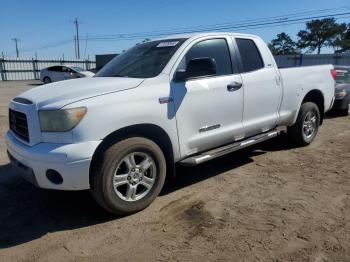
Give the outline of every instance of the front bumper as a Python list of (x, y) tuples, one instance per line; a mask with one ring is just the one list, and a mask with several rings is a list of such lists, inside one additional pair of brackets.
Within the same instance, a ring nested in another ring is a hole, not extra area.
[[(61, 190), (82, 190), (90, 188), (89, 181), (89, 170), (92, 157), (97, 147), (101, 141), (90, 141), (81, 143), (71, 144), (40, 143), (33, 146), (26, 145), (21, 142), (8, 130), (6, 137), (7, 148), (11, 162), (20, 172), (24, 178), (41, 188)], [(52, 169), (58, 172), (63, 177), (63, 182), (59, 184), (52, 183), (46, 176), (46, 171)]]

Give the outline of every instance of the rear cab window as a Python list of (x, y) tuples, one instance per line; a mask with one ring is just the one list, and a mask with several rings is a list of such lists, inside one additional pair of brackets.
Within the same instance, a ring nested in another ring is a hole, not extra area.
[(250, 39), (236, 38), (237, 47), (241, 57), (243, 74), (244, 73), (255, 71), (264, 68), (264, 63), (261, 55), (259, 50), (254, 41)]

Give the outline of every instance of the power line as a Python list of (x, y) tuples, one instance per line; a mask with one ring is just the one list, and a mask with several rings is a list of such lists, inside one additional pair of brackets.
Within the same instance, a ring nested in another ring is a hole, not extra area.
[[(276, 23), (264, 25), (259, 24), (248, 26), (250, 27), (244, 27), (238, 29), (244, 31), (249, 30), (255, 29), (268, 28), (282, 26), (296, 25), (297, 24), (303, 23), (308, 20), (304, 20), (302, 21), (291, 22), (287, 21), (283, 21)], [(145, 35), (141, 37), (125, 38), (116, 38), (96, 39), (88, 39), (89, 41), (104, 42), (126, 41), (134, 40), (145, 39)], [(339, 19), (350, 18), (350, 16), (344, 16), (335, 19), (337, 20)], [(199, 31), (192, 31), (192, 32), (193, 33), (198, 32), (204, 32), (207, 30), (201, 30)], [(160, 37), (165, 35), (158, 35), (155, 37)], [(221, 31), (218, 29), (214, 30), (212, 31)], [(188, 32), (184, 32), (187, 33), (192, 33)]]
[(50, 43), (39, 47), (26, 49), (21, 49), (21, 52), (33, 52), (41, 50), (55, 47), (67, 44), (68, 43), (70, 43), (74, 41), (72, 38), (68, 38), (70, 39), (67, 39), (55, 42)]
[(289, 19), (281, 20), (280, 19), (268, 20), (265, 22), (255, 23), (229, 24), (225, 26), (207, 27), (198, 28), (190, 30), (183, 31), (179, 30), (161, 32), (157, 33), (151, 33), (147, 34), (147, 32), (142, 34), (128, 35), (119, 35), (101, 36), (89, 37), (88, 40), (93, 41), (108, 41), (131, 40), (142, 39), (148, 37), (159, 37), (167, 35), (178, 34), (184, 34), (207, 31), (219, 31), (237, 29), (243, 30), (244, 29), (251, 29), (277, 26), (302, 23), (303, 22), (314, 19), (327, 18), (337, 18), (335, 19), (346, 18), (350, 15), (350, 11), (346, 13), (328, 14), (327, 15), (302, 17), (293, 19)]
[(19, 58), (18, 41), (19, 43), (20, 39), (16, 38), (12, 38), (14, 39), (10, 39), (15, 42), (16, 54), (17, 58)]
[[(297, 22), (293, 22), (287, 23), (285, 22), (278, 25), (269, 25), (261, 26), (257, 25), (256, 27), (250, 27), (245, 29), (241, 29), (242, 31), (255, 29), (268, 28), (282, 26), (286, 26), (298, 24), (305, 22), (305, 21), (302, 22), (298, 21)], [(339, 18), (335, 18), (335, 20), (343, 19), (348, 18), (350, 18), (350, 16), (346, 16)]]
[[(39, 51), (46, 49), (48, 49), (64, 45), (74, 42), (74, 39), (70, 38), (69, 39), (61, 41), (55, 42), (38, 47), (37, 48), (21, 49), (21, 53), (27, 53)], [(10, 55), (15, 54), (15, 52), (14, 52), (7, 54)]]
[[(144, 32), (142, 36), (141, 33), (137, 33), (134, 37), (133, 35), (128, 36), (118, 35), (112, 35), (104, 37), (96, 37), (90, 36), (79, 40), (98, 41), (109, 41), (130, 40), (134, 40), (143, 39), (150, 36), (155, 37), (177, 33), (185, 33), (198, 32), (208, 30), (217, 30), (238, 29), (242, 30), (251, 29), (272, 27), (276, 26), (285, 25), (289, 25), (301, 23), (307, 20), (319, 18), (330, 17), (348, 18), (344, 15), (348, 15), (350, 13), (344, 13), (342, 14), (336, 14), (330, 15), (330, 14), (323, 16), (305, 17), (294, 20), (271, 20), (270, 22), (262, 23), (253, 23), (231, 24), (233, 25), (228, 24), (224, 27), (206, 28), (204, 27), (189, 31), (172, 31), (161, 32), (157, 34), (145, 34), (148, 32)], [(22, 49), (21, 52), (32, 52), (64, 45), (75, 41), (70, 38), (65, 40), (51, 43), (46, 45), (35, 48), (27, 49)]]
[[(154, 38), (169, 35), (184, 33), (191, 33), (207, 31), (219, 31), (236, 29), (234, 30), (243, 30), (272, 27), (284, 25), (284, 26), (302, 23), (308, 20), (324, 18), (330, 18), (332, 17), (337, 19), (348, 18), (349, 12), (330, 14), (328, 12), (340, 10), (349, 11), (350, 6), (343, 6), (343, 7), (297, 12), (288, 14), (269, 17), (236, 21), (211, 24), (200, 26), (182, 27), (164, 30), (155, 30), (146, 32), (114, 34), (106, 35), (87, 35), (86, 38), (81, 38), (75, 43), (76, 57), (78, 57), (78, 44), (80, 40), (85, 40), (87, 46), (87, 41), (106, 41), (104, 42), (113, 41), (136, 40), (148, 38)], [(51, 43), (36, 48), (26, 49), (21, 49), (21, 52), (32, 52), (64, 45), (75, 41), (74, 39), (70, 38), (68, 39)], [(79, 36), (79, 29), (78, 27), (80, 23), (77, 17), (73, 22), (76, 26), (76, 32)], [(19, 56), (18, 45), (16, 49), (17, 56)], [(80, 56), (80, 45), (79, 47), (79, 58)], [(316, 16), (316, 13), (321, 15)], [(14, 38), (18, 41), (20, 39)]]
[(322, 18), (347, 18), (343, 16), (349, 15), (350, 13), (343, 13), (339, 14), (336, 14), (320, 16), (306, 17), (296, 19), (276, 20), (260, 23), (249, 23), (233, 25), (221, 26), (213, 27), (209, 27), (195, 28), (197, 29), (183, 31), (179, 30), (169, 31), (156, 33), (129, 35), (123, 35), (97, 36), (93, 37), (93, 36), (89, 37), (89, 40), (130, 40), (141, 39), (147, 37), (158, 37), (166, 35), (191, 33), (207, 31), (219, 31), (231, 29), (241, 29), (254, 28), (258, 26), (262, 27), (262, 26), (266, 25), (266, 27), (272, 27), (269, 25), (275, 25), (275, 24), (279, 25), (283, 24), (287, 25), (288, 23), (295, 22), (299, 23), (304, 22), (308, 20)]
[[(139, 39), (150, 36), (154, 37), (172, 34), (185, 33), (198, 32), (208, 30), (240, 29), (241, 28), (263, 24), (269, 22), (279, 23), (286, 22), (311, 19), (322, 18), (333, 16), (338, 16), (342, 14), (331, 14), (321, 15), (309, 17), (305, 17), (305, 15), (312, 15), (316, 13), (318, 14), (333, 11), (346, 9), (346, 10), (350, 8), (350, 6), (346, 6), (344, 7), (335, 8), (329, 9), (323, 9), (283, 15), (263, 18), (258, 19), (244, 20), (233, 22), (227, 22), (223, 23), (206, 25), (202, 26), (184, 27), (176, 28), (165, 30), (152, 31), (137, 33), (125, 33), (106, 35), (91, 35), (89, 39), (91, 40), (106, 39)], [(304, 17), (301, 19), (302, 14)]]

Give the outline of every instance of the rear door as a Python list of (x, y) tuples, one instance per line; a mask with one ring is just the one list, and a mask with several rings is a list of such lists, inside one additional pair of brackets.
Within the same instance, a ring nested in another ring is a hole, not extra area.
[(217, 67), (217, 74), (214, 76), (209, 76), (190, 79), (184, 82), (171, 82), (171, 90), (174, 101), (180, 147), (182, 157), (186, 156), (234, 141), (236, 137), (241, 137), (243, 130), (242, 118), (243, 106), (243, 92), (242, 88), (229, 88), (234, 83), (241, 83), (241, 78), (239, 74), (235, 69), (231, 60), (231, 52), (233, 47), (233, 43), (231, 37), (222, 37), (193, 41), (186, 50), (176, 70), (185, 70), (188, 62), (193, 59), (200, 58), (211, 58), (215, 60)]
[(244, 96), (243, 124), (246, 137), (254, 135), (271, 129), (275, 127), (278, 119), (278, 110), (280, 105), (282, 93), (282, 89), (276, 69), (272, 63), (266, 62), (263, 60), (264, 56), (270, 55), (270, 53), (266, 53), (268, 50), (263, 49), (264, 55), (258, 48), (268, 48), (256, 40), (247, 38), (236, 38), (236, 44), (240, 55), (241, 75), (243, 82)]
[(51, 66), (53, 67), (48, 67), (47, 70), (47, 75), (51, 80), (53, 82), (57, 81), (57, 74), (58, 66)]
[(55, 66), (51, 68), (52, 72), (52, 80), (55, 81), (61, 81), (62, 79), (62, 66)]

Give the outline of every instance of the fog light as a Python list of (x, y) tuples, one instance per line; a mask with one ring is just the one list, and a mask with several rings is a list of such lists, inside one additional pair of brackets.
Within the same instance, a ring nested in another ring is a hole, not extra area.
[(63, 179), (61, 175), (56, 171), (51, 169), (50, 169), (46, 171), (46, 176), (49, 181), (53, 183), (58, 185), (63, 183)]

